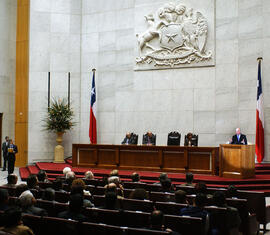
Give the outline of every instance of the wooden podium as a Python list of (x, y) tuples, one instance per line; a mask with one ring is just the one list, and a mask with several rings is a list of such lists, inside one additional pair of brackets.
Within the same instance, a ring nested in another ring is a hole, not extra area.
[(255, 145), (238, 145), (226, 144), (222, 144), (221, 146), (220, 144), (219, 159), (219, 177), (233, 178), (240, 179), (253, 178), (255, 174)]

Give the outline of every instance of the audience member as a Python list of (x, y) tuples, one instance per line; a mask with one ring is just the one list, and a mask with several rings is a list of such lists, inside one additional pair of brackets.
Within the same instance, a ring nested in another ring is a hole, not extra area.
[(86, 195), (91, 195), (91, 193), (89, 191), (85, 190), (85, 182), (81, 179), (77, 179), (73, 180), (72, 184), (71, 189), (74, 187), (78, 186), (82, 187), (83, 191), (83, 194)]
[(140, 182), (140, 175), (136, 172), (134, 172), (131, 176), (132, 182)]
[(0, 211), (3, 211), (9, 208), (8, 202), (9, 196), (8, 191), (5, 189), (0, 189)]
[(174, 187), (171, 182), (171, 179), (167, 178), (168, 179), (165, 179), (161, 181), (162, 191), (165, 192), (174, 193)]
[(64, 192), (66, 191), (64, 190), (63, 189), (63, 183), (60, 177), (57, 177), (56, 180), (53, 181), (52, 184), (53, 182), (53, 187), (55, 191)]
[(205, 194), (199, 193), (198, 193), (194, 201), (193, 205), (191, 205), (187, 207), (180, 210), (180, 215), (182, 216), (186, 216), (197, 217), (202, 218), (205, 223), (208, 215), (207, 211), (202, 208), (205, 206), (206, 202), (207, 199)]
[(183, 204), (187, 204), (186, 196), (186, 192), (182, 190), (177, 190), (175, 193), (175, 202), (178, 203)]
[(68, 173), (67, 171), (65, 182), (68, 186), (67, 190), (70, 191), (73, 180), (77, 179), (76, 178), (75, 173), (71, 171), (69, 171)]
[(84, 198), (84, 189), (83, 185), (80, 184), (76, 184), (71, 187), (71, 191), (70, 193), (71, 195), (80, 194), (83, 198), (83, 206), (86, 207), (94, 207), (94, 204), (91, 203), (91, 201)]
[(129, 197), (130, 199), (143, 200), (148, 200), (148, 194), (146, 190), (142, 188), (136, 188), (135, 190), (130, 193)]
[(112, 191), (108, 191), (107, 193), (106, 191), (105, 198), (105, 207), (103, 208), (108, 209), (114, 210), (112, 209), (118, 209), (117, 202), (117, 195), (116, 193)]
[(38, 181), (36, 175), (29, 175), (27, 179), (27, 186), (29, 190), (34, 189), (39, 190), (39, 188), (37, 184), (38, 184)]
[(180, 233), (175, 232), (168, 228), (165, 228), (164, 223), (164, 215), (162, 211), (158, 210), (154, 210), (151, 214), (150, 219), (150, 228), (151, 230), (166, 231), (171, 233), (169, 234), (176, 235)]
[(234, 199), (238, 198), (238, 191), (236, 187), (234, 185), (230, 185), (227, 190), (226, 197), (231, 198), (236, 198)]
[(42, 195), (42, 199), (44, 200), (51, 201), (55, 201), (55, 190), (51, 188), (46, 188), (43, 193)]
[(83, 199), (82, 195), (78, 194), (75, 194), (70, 196), (69, 209), (66, 211), (60, 212), (58, 215), (59, 219), (60, 218), (68, 219), (77, 220), (81, 222), (87, 221), (87, 219), (82, 213), (83, 203)]
[(187, 186), (195, 186), (195, 184), (193, 182), (194, 177), (192, 173), (191, 172), (187, 172), (186, 175), (186, 183), (182, 185)]
[(71, 171), (71, 168), (69, 167), (65, 167), (63, 170), (63, 174), (66, 179), (66, 177), (67, 173)]
[(213, 227), (219, 229), (219, 228), (223, 228), (223, 230), (225, 225), (226, 227), (226, 231), (228, 231), (233, 228), (237, 228), (239, 227), (241, 223), (241, 219), (240, 217), (237, 209), (233, 207), (228, 206), (226, 203), (225, 193), (221, 192), (218, 191), (214, 193), (213, 198), (213, 204), (218, 207), (228, 208), (227, 209), (226, 214), (223, 213), (221, 214), (218, 212), (212, 214), (211, 217), (211, 223)]
[(118, 189), (116, 184), (114, 183), (109, 183), (111, 184), (107, 184), (105, 187), (105, 193), (108, 192), (112, 192), (116, 193), (118, 199), (122, 199), (124, 198), (123, 196), (123, 192), (119, 189)]
[(110, 172), (110, 176), (119, 176), (119, 171), (116, 169), (115, 169)]
[(88, 171), (86, 172), (85, 173), (85, 179), (88, 180), (93, 180), (94, 178), (94, 173), (93, 175), (92, 171)]
[(15, 189), (15, 196), (18, 197), (25, 191), (28, 190), (28, 186), (26, 184), (22, 183), (22, 184), (17, 185)]
[(41, 216), (47, 216), (47, 212), (43, 209), (34, 206), (34, 205), (36, 201), (32, 193), (28, 190), (26, 190), (20, 195), (19, 200), (21, 207), (23, 212), (29, 214)]
[(161, 173), (159, 177), (159, 182), (155, 182), (154, 184), (159, 185), (161, 185), (161, 182), (166, 179), (168, 178), (168, 177), (167, 173)]
[(18, 179), (17, 175), (13, 174), (9, 174), (7, 177), (7, 184), (6, 184), (2, 186), (13, 188), (15, 188), (17, 183)]
[(42, 182), (49, 183), (50, 181), (48, 179), (46, 172), (44, 170), (40, 170), (37, 175), (38, 182)]
[(10, 234), (19, 235), (34, 235), (33, 231), (28, 227), (23, 225), (22, 218), (22, 213), (21, 209), (13, 207), (6, 210), (4, 214), (4, 228), (0, 229), (3, 231)]
[(117, 194), (121, 196), (122, 198), (124, 195), (124, 189), (120, 181), (120, 178), (117, 176), (110, 176), (108, 179), (108, 184), (114, 183), (117, 187), (119, 190), (118, 189)]

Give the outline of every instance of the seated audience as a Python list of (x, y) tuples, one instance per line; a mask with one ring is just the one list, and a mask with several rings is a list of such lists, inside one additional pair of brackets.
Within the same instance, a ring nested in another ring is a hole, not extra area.
[[(115, 192), (117, 194), (117, 198), (119, 199), (123, 199), (124, 198), (123, 195), (123, 190), (122, 192), (120, 188), (118, 191), (117, 185), (114, 183), (110, 183), (106, 185), (105, 188), (105, 193), (108, 192)], [(119, 194), (118, 192), (119, 190)]]
[(165, 228), (164, 221), (164, 215), (162, 211), (158, 210), (154, 210), (151, 214), (150, 219), (150, 228), (151, 230), (166, 231), (173, 235), (176, 235), (180, 233), (175, 232), (168, 228)]
[(206, 195), (207, 199), (211, 199), (212, 197), (212, 195), (208, 193), (206, 183), (204, 182), (198, 182), (195, 186), (195, 188), (196, 194), (201, 193)]
[(46, 188), (43, 193), (42, 196), (42, 200), (53, 201), (55, 201), (55, 190), (51, 188)]
[(130, 199), (143, 200), (148, 200), (149, 196), (148, 198), (148, 193), (145, 189), (141, 188), (136, 188), (135, 190), (130, 193), (129, 197)]
[(33, 231), (28, 227), (23, 225), (22, 218), (22, 213), (20, 209), (18, 208), (13, 207), (6, 210), (3, 216), (4, 218), (4, 228), (3, 228), (0, 230), (10, 234), (19, 235), (34, 235)]
[(38, 184), (38, 181), (36, 175), (29, 175), (27, 179), (27, 186), (29, 190), (34, 189), (39, 190), (39, 188), (37, 184)]
[(22, 184), (17, 185), (15, 189), (15, 196), (18, 197), (25, 191), (28, 190), (28, 186), (26, 184), (22, 183)]
[(93, 175), (92, 171), (86, 171), (85, 174), (85, 179), (88, 180), (93, 180), (94, 178), (94, 173)]
[(133, 145), (137, 144), (137, 142), (136, 135), (132, 133), (128, 132), (125, 137), (123, 141), (122, 140), (121, 144), (127, 144), (125, 145), (133, 144)]
[(217, 212), (212, 213), (211, 216), (211, 222), (212, 230), (219, 230), (226, 231), (226, 234), (230, 229), (235, 228), (239, 228), (239, 227), (241, 223), (241, 219), (240, 217), (237, 209), (233, 207), (231, 207), (226, 204), (226, 200), (225, 195), (223, 192), (218, 192), (218, 191), (214, 193), (213, 198), (213, 204), (218, 207), (228, 208), (227, 209), (226, 214)]
[(63, 189), (63, 183), (60, 177), (58, 177), (51, 183), (53, 183), (53, 187), (55, 191), (64, 192), (66, 191), (64, 190)]
[(35, 215), (42, 216), (47, 216), (47, 212), (43, 209), (34, 206), (34, 205), (36, 202), (36, 200), (33, 195), (29, 190), (25, 190), (19, 197), (19, 202), (22, 209), (23, 213)]
[(167, 179), (161, 181), (162, 191), (165, 192), (174, 193), (174, 187), (171, 182), (171, 179), (167, 178)]
[(161, 185), (161, 182), (166, 179), (168, 178), (168, 177), (167, 173), (161, 173), (159, 177), (159, 182), (155, 182), (154, 184), (159, 185)]
[(119, 171), (116, 169), (115, 169), (111, 171), (109, 176), (111, 177), (112, 176), (119, 176)]
[(65, 182), (68, 186), (68, 191), (70, 191), (73, 180), (77, 179), (76, 178), (75, 173), (71, 171), (69, 171), (68, 173), (67, 171)]
[(186, 175), (186, 183), (182, 185), (187, 186), (195, 186), (195, 184), (193, 182), (194, 177), (192, 173), (191, 172), (187, 172)]
[(186, 192), (182, 190), (177, 190), (175, 193), (175, 202), (181, 204), (187, 204), (186, 196)]
[(238, 144), (247, 145), (247, 140), (246, 135), (242, 134), (240, 128), (236, 128), (236, 133), (232, 138), (230, 142), (230, 144)]
[(112, 191), (109, 191), (105, 193), (105, 202), (104, 209), (108, 209), (113, 210), (118, 209), (117, 199), (117, 195), (116, 193)]
[(9, 196), (8, 191), (5, 189), (0, 189), (0, 211), (4, 211), (9, 208), (8, 202)]
[(66, 211), (60, 212), (58, 215), (59, 218), (69, 219), (76, 220), (82, 222), (88, 221), (87, 220), (87, 218), (82, 214), (83, 204), (83, 199), (82, 195), (78, 194), (75, 194), (70, 196), (69, 209)]
[(226, 195), (227, 198), (236, 198), (234, 199), (238, 198), (238, 190), (237, 189), (234, 185), (230, 185), (227, 190)]
[(204, 210), (204, 206), (206, 205), (206, 201), (207, 199), (205, 195), (206, 194), (198, 193), (194, 201), (193, 205), (191, 205), (187, 207), (180, 210), (180, 216), (185, 216), (198, 217), (203, 219), (204, 223), (205, 223), (208, 216), (208, 214), (206, 210)]
[(71, 171), (71, 168), (69, 167), (65, 167), (63, 170), (63, 174), (66, 179), (66, 177), (67, 173)]
[(145, 145), (156, 145), (156, 135), (155, 135), (151, 132), (147, 132), (147, 133), (143, 135), (143, 137), (142, 144)]
[(15, 188), (18, 180), (18, 178), (16, 174), (9, 174), (7, 177), (7, 184), (5, 184), (2, 186), (13, 188)]
[(140, 182), (140, 175), (136, 172), (134, 172), (131, 176), (132, 182)]
[(124, 195), (124, 189), (120, 181), (120, 178), (117, 176), (112, 176), (108, 178), (108, 184), (114, 183), (117, 187), (117, 189), (120, 189), (116, 192), (118, 192), (118, 196), (119, 194), (122, 198)]
[[(85, 186), (85, 185), (84, 181), (80, 179), (76, 179), (75, 181), (74, 179), (71, 189), (71, 195), (80, 194), (83, 198), (83, 206), (86, 207), (94, 207), (94, 206), (91, 202), (91, 201), (84, 198), (85, 192), (88, 192), (84, 190)], [(91, 194), (86, 194), (89, 195)]]
[(50, 182), (48, 179), (46, 172), (44, 170), (40, 170), (37, 175), (38, 182), (45, 182), (46, 183)]

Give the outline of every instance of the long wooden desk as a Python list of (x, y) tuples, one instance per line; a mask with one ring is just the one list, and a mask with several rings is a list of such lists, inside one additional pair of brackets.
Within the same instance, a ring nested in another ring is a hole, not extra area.
[(195, 147), (173, 146), (156, 146), (112, 145), (107, 145), (77, 144), (73, 144), (72, 151), (72, 163), (73, 167), (81, 166), (79, 167), (104, 168), (116, 169), (158, 171), (173, 172), (183, 172), (190, 171), (194, 173), (209, 174), (214, 175), (216, 170), (219, 151), (219, 147)]

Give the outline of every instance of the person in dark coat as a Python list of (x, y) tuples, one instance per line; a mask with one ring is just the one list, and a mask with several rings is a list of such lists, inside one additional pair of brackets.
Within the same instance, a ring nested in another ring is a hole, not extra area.
[(8, 174), (12, 174), (14, 172), (14, 168), (16, 159), (15, 155), (18, 153), (18, 149), (16, 145), (14, 144), (12, 139), (9, 140), (9, 141), (7, 157), (8, 159)]
[(236, 128), (236, 134), (233, 136), (231, 142), (230, 140), (230, 144), (236, 144), (247, 145), (247, 140), (246, 135), (242, 134), (240, 128)]
[(8, 160), (7, 156), (8, 152), (9, 138), (7, 135), (5, 138), (5, 142), (2, 143), (2, 149), (4, 162), (3, 160), (3, 170), (1, 171), (5, 171), (6, 169), (6, 167)]

